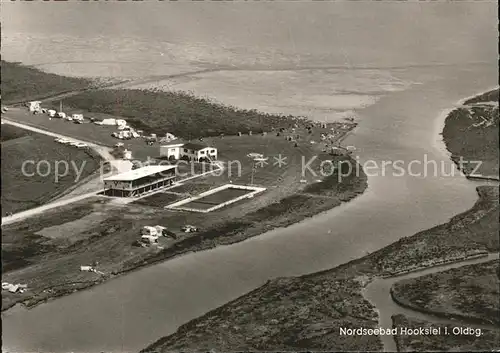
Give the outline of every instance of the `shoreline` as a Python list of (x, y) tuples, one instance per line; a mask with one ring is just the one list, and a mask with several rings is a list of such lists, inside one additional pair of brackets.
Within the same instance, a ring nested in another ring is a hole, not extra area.
[(2, 313), (18, 308), (29, 310), (43, 304), (71, 294), (76, 292), (89, 290), (96, 286), (106, 283), (125, 275), (162, 263), (195, 253), (204, 251), (208, 251), (217, 248), (227, 247), (238, 243), (242, 243), (257, 237), (263, 234), (281, 229), (285, 229), (290, 226), (304, 222), (318, 215), (324, 214), (353, 200), (363, 194), (364, 190), (347, 200), (341, 201), (341, 203), (325, 209), (321, 208), (316, 212), (298, 217), (293, 221), (287, 222), (283, 225), (266, 229), (261, 232), (254, 234), (250, 233), (249, 235), (237, 240), (211, 246), (206, 246), (199, 249), (191, 250), (174, 254), (170, 256), (162, 257), (152, 257), (145, 260), (139, 265), (116, 272), (112, 272), (107, 278), (97, 280), (93, 282), (92, 281), (84, 282), (80, 281), (67, 283), (60, 285), (44, 288), (44, 290), (51, 289), (55, 287), (71, 285), (76, 282), (84, 285), (79, 288), (70, 288), (62, 293), (30, 303), (19, 302), (1, 309)]
[(451, 108), (444, 109), (439, 116), (439, 128), (441, 129), (439, 133), (440, 139), (444, 148), (445, 149), (441, 151), (446, 154), (453, 163), (458, 171), (466, 178), (470, 180), (500, 181), (500, 175), (487, 175), (467, 173), (460, 169), (460, 165), (454, 157), (452, 152), (450, 150), (447, 142), (444, 136), (444, 131), (447, 126), (447, 121), (456, 110), (471, 106), (464, 104), (468, 101), (481, 96), (489, 92), (495, 91), (500, 89), (500, 86), (491, 87), (491, 85), (488, 89), (470, 96), (461, 99)]
[(443, 109), (438, 115), (435, 121), (435, 131), (434, 135), (436, 138), (433, 145), (447, 156), (449, 160), (453, 161), (451, 157), (451, 153), (448, 149), (445, 141), (443, 135), (444, 128), (446, 124), (446, 120), (451, 113), (458, 108), (464, 105), (464, 103), (469, 100), (477, 97), (487, 92), (489, 92), (500, 88), (497, 86), (491, 86), (486, 89), (473, 95), (461, 99), (456, 102), (452, 107)]
[[(483, 193), (484, 189), (488, 190), (489, 186), (476, 187), (478, 197), (475, 204), (469, 209), (453, 217), (445, 223), (417, 233), (381, 248), (374, 252), (360, 258), (355, 259), (330, 269), (325, 270), (300, 276), (280, 277), (269, 280), (263, 285), (192, 320), (182, 325), (173, 333), (160, 338), (143, 349), (141, 352), (166, 352), (175, 347), (177, 342), (182, 342), (180, 348), (184, 342), (186, 348), (191, 349), (187, 337), (192, 331), (196, 332), (198, 327), (203, 325), (203, 320), (213, 320), (219, 313), (226, 312), (234, 305), (242, 302), (270, 286), (275, 285), (279, 282), (283, 282), (285, 287), (287, 283), (297, 282), (302, 283), (322, 277), (329, 277), (340, 278), (365, 276), (361, 287), (366, 288), (368, 284), (377, 278), (384, 278), (384, 270), (369, 270), (365, 267), (369, 265), (372, 260), (387, 251), (393, 250), (406, 241), (414, 241), (423, 235), (427, 234), (440, 227), (445, 227), (463, 215), (472, 212), (488, 193)], [(424, 268), (412, 268), (408, 265), (391, 277), (438, 266), (444, 264), (450, 264), (486, 256), (491, 250), (476, 245), (476, 249), (468, 249), (477, 253), (459, 258), (434, 257), (434, 260), (438, 260), (435, 264)], [(456, 108), (450, 108), (442, 111), (438, 116), (436, 126), (442, 125), (444, 130), (447, 116)], [(451, 158), (451, 153), (447, 149), (445, 141), (441, 138), (441, 145)], [(479, 96), (488, 90), (470, 97), (462, 99), (461, 102)], [(198, 333), (197, 337), (203, 336), (204, 332)], [(183, 342), (185, 336), (187, 341)], [(442, 132), (437, 136), (442, 136)], [(198, 345), (193, 347), (200, 348)], [(494, 252), (498, 252), (498, 248)]]
[[(281, 292), (285, 295), (293, 288), (299, 286), (305, 288), (306, 293), (302, 293), (301, 297), (305, 296), (315, 284), (324, 283), (325, 280), (335, 282), (349, 280), (360, 283), (359, 292), (363, 293), (369, 284), (378, 279), (384, 279), (383, 273), (372, 268), (377, 258), (383, 257), (385, 250), (399, 251), (398, 246), (399, 241), (366, 256), (345, 263), (334, 268), (300, 276), (284, 277), (277, 277), (269, 280), (264, 284), (242, 295), (179, 326), (177, 330), (171, 334), (158, 339), (143, 349), (140, 353), (152, 353), (167, 352), (180, 349), (193, 350), (199, 350), (205, 348), (200, 346), (189, 346), (189, 340), (185, 342), (187, 346), (175, 347), (176, 342), (181, 342), (194, 334), (198, 337), (203, 337), (206, 332), (197, 332), (199, 327), (207, 327), (204, 321), (223, 320), (235, 310), (241, 311), (241, 306), (248, 300), (255, 303), (257, 293), (265, 293), (258, 296), (259, 300), (270, 305), (266, 293), (269, 290)], [(471, 255), (447, 260), (446, 258), (438, 264), (417, 270), (424, 271), (435, 267), (444, 266), (485, 258), (485, 255), (476, 253)], [(412, 235), (406, 239), (410, 241), (417, 241), (417, 238), (430, 234), (434, 228)], [(412, 310), (433, 315), (447, 317), (445, 312), (440, 315), (430, 311), (422, 311), (412, 306)], [(474, 250), (485, 252), (487, 258), (491, 253), (498, 254), (498, 249), (488, 251), (483, 248)], [(477, 188), (478, 194), (478, 204), (485, 197), (481, 188)], [(442, 227), (454, 222), (453, 218), (447, 223), (437, 227)], [(474, 318), (470, 322), (480, 322), (481, 318)], [(238, 304), (238, 310), (232, 307)], [(470, 320), (465, 315), (462, 319)], [(374, 311), (378, 312), (376, 307), (372, 307)], [(465, 215), (473, 209), (464, 212)], [(239, 318), (233, 318), (234, 322)], [(225, 338), (219, 338), (222, 342)], [(367, 322), (364, 323), (368, 327)]]

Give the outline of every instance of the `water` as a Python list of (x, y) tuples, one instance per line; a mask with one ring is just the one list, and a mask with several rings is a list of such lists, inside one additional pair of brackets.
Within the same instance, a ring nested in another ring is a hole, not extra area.
[[(162, 85), (164, 75), (210, 69), (211, 73), (182, 77), (167, 83), (175, 88), (184, 88), (241, 106), (247, 105), (266, 110), (283, 110), (290, 107), (317, 119), (332, 119), (353, 110), (360, 120), (360, 127), (345, 143), (357, 146), (360, 162), (405, 161), (432, 159), (444, 164), (448, 173), (453, 167), (439, 140), (440, 114), (460, 99), (489, 88), (497, 83), (496, 44), (496, 5), (492, 3), (273, 3), (119, 3), (103, 3), (33, 4), (16, 2), (2, 4), (2, 54), (5, 59), (35, 64), (53, 72), (90, 76), (157, 77)], [(14, 351), (92, 352), (107, 351), (136, 351), (160, 337), (175, 331), (178, 326), (262, 284), (269, 278), (309, 273), (335, 266), (375, 250), (396, 240), (437, 224), (470, 207), (476, 199), (475, 185), (457, 174), (452, 177), (392, 176), (389, 165), (386, 176), (370, 176), (368, 190), (354, 201), (288, 228), (276, 230), (238, 244), (185, 256), (123, 276), (93, 289), (71, 295), (29, 310), (17, 309), (2, 314), (4, 348)], [(424, 171), (416, 165), (414, 174)]]
[[(490, 254), (486, 257), (467, 260), (458, 263), (454, 263), (435, 267), (399, 276), (384, 279), (380, 278), (373, 281), (365, 288), (364, 297), (376, 307), (379, 313), (379, 327), (386, 329), (393, 329), (392, 315), (401, 314), (419, 320), (431, 322), (438, 327), (442, 327), (449, 325), (460, 326), (462, 320), (444, 318), (424, 313), (411, 309), (400, 306), (393, 301), (390, 292), (391, 287), (396, 283), (403, 280), (415, 278), (464, 266), (481, 263), (498, 259), (498, 253), (494, 254)], [(389, 335), (380, 335), (384, 346), (384, 351), (389, 352), (397, 352), (396, 343), (393, 336)], [(491, 324), (473, 324), (467, 323), (466, 327), (473, 327), (487, 330), (496, 329), (497, 327)]]

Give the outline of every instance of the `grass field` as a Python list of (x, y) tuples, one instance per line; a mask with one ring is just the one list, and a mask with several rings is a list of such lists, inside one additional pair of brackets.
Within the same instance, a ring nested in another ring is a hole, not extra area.
[[(478, 337), (474, 335), (453, 335), (452, 333), (455, 326), (451, 325), (446, 326), (448, 334), (444, 334), (444, 327), (441, 327), (441, 335), (427, 335), (411, 336), (398, 334), (395, 338), (398, 352), (427, 352), (431, 351), (438, 352), (480, 352), (495, 351), (499, 349), (500, 335), (500, 330), (482, 330), (482, 335)], [(401, 328), (412, 328), (414, 329), (436, 327), (434, 323), (413, 318), (402, 315), (395, 315), (393, 318), (394, 327)]]
[(11, 140), (13, 140), (24, 137), (29, 135), (28, 131), (19, 128), (11, 125), (6, 124), (2, 124), (1, 129), (0, 138), (0, 142), (2, 142), (2, 146), (5, 146), (4, 142)]
[(81, 90), (93, 86), (93, 81), (85, 79), (65, 77), (47, 73), (16, 63), (9, 62), (2, 60), (1, 65), (2, 78), (1, 81), (2, 104), (10, 104), (10, 102), (26, 101), (43, 98), (48, 96), (75, 90)]
[(500, 304), (498, 300), (500, 295), (499, 266), (499, 261), (492, 261), (486, 263), (471, 265), (438, 273), (398, 282), (393, 286), (392, 291), (397, 301), (417, 310), (429, 312), (437, 312), (453, 316), (494, 324), (500, 324)]
[[(44, 204), (80, 180), (95, 172), (100, 167), (100, 158), (90, 150), (82, 150), (77, 148), (56, 143), (51, 137), (26, 131), (15, 127), (4, 124), (1, 131), (2, 141), (1, 151), (2, 163), (2, 211), (4, 215), (8, 212), (17, 212)], [(68, 165), (67, 176), (57, 175), (55, 162), (59, 162), (59, 174), (64, 174), (66, 170), (64, 163)], [(27, 161), (33, 161), (25, 164), (23, 173), (23, 164)]]
[(233, 107), (216, 104), (205, 99), (197, 97), (181, 92), (164, 92), (160, 90), (122, 90), (107, 90), (84, 93), (65, 99), (65, 104), (75, 108), (82, 109), (92, 112), (98, 112), (122, 116), (128, 119), (133, 125), (146, 131), (162, 134), (169, 132), (181, 137), (188, 139), (196, 138), (202, 136), (216, 136), (222, 133), (228, 135), (235, 135), (239, 132), (245, 133), (249, 131), (257, 132), (268, 131), (273, 127), (291, 124), (296, 118), (261, 113), (254, 110), (244, 110)]
[[(280, 226), (286, 226), (341, 204), (339, 200), (333, 196), (329, 198), (306, 195), (287, 196), (280, 193), (274, 194), (265, 192), (262, 198), (258, 197), (208, 214), (165, 210), (136, 203), (125, 206), (108, 204), (109, 199), (96, 199), (51, 211), (41, 216), (4, 227), (2, 232), (11, 238), (10, 244), (2, 244), (2, 249), (10, 249), (10, 262), (17, 265), (6, 264), (3, 281), (28, 284), (30, 290), (20, 295), (8, 295), (3, 297), (2, 306), (4, 310), (19, 302), (29, 306), (54, 297), (64, 295), (106, 280), (118, 273), (123, 273), (154, 262), (162, 261), (187, 252), (198, 251), (220, 245), (234, 243)], [(133, 243), (137, 240), (143, 225), (165, 225), (177, 235), (177, 239), (160, 238), (161, 249), (155, 247), (145, 248), (134, 247)], [(99, 269), (106, 275), (100, 276), (78, 272), (79, 265), (91, 264), (95, 261), (99, 261)], [(179, 229), (188, 223), (201, 228), (198, 233), (183, 233)], [(200, 184), (219, 185), (217, 177), (201, 177)], [(366, 186), (366, 179), (364, 184), (360, 183), (358, 193), (362, 192)], [(21, 253), (31, 253), (28, 262)], [(149, 199), (154, 206), (161, 201)], [(60, 214), (66, 215), (61, 219)]]

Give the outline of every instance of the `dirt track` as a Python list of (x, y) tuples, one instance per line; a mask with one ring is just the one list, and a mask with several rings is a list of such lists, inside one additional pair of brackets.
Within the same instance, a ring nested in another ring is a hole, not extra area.
[[(95, 196), (97, 192), (101, 189), (101, 182), (97, 174), (92, 180), (71, 192), (68, 196), (77, 193), (78, 195), (66, 198), (38, 207), (24, 211), (2, 218), (2, 225), (13, 223), (46, 211), (50, 209), (73, 203), (89, 197)], [(8, 120), (8, 117), (2, 117), (2, 124), (8, 124), (27, 130), (57, 138), (63, 138), (72, 141), (86, 143), (102, 157), (106, 161), (114, 160), (114, 157), (110, 153), (110, 148), (81, 140), (72, 138), (67, 136), (19, 123)], [(81, 188), (87, 190), (95, 188), (93, 191), (83, 193), (75, 191)]]

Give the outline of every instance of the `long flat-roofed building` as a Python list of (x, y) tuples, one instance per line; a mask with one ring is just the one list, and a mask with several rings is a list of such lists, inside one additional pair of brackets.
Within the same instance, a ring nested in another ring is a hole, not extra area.
[(146, 192), (172, 185), (175, 180), (177, 173), (177, 166), (173, 165), (163, 166), (157, 166), (147, 166), (122, 173), (105, 178), (104, 181), (105, 195), (119, 197), (133, 197), (138, 196)]

